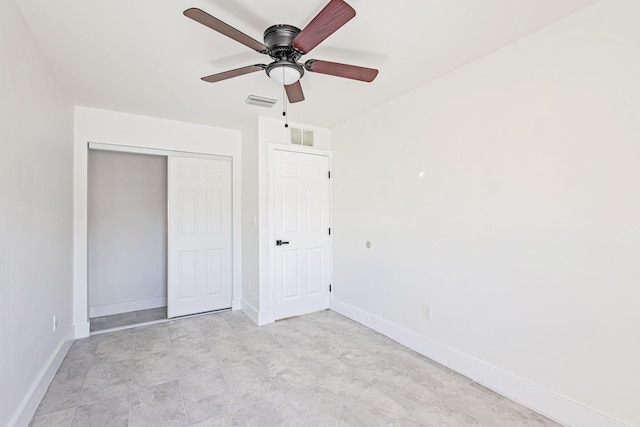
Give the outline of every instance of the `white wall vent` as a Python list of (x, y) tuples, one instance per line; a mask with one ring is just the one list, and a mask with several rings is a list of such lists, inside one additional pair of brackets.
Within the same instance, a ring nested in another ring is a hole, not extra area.
[(310, 146), (311, 148), (314, 144), (314, 132), (310, 130), (301, 129), (297, 128), (290, 128), (290, 143), (296, 145)]

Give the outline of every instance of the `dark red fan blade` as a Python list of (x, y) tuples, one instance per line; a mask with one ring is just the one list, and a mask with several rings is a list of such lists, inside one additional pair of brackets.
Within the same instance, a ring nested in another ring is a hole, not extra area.
[(252, 65), (220, 73), (200, 78), (204, 81), (212, 83), (217, 82), (231, 78), (254, 72), (263, 70), (265, 65)]
[(342, 0), (331, 0), (319, 13), (296, 37), (293, 42), (294, 48), (303, 53), (307, 53), (353, 18), (356, 14), (354, 9)]
[(268, 48), (263, 44), (220, 20), (197, 8), (191, 8), (184, 11), (184, 15), (220, 33), (261, 53), (265, 52)]
[(305, 67), (308, 71), (335, 76), (368, 82), (374, 81), (378, 73), (378, 70), (369, 68), (356, 66), (345, 64), (319, 60), (310, 60), (305, 63)]
[(303, 101), (305, 99), (301, 85), (299, 80), (292, 84), (285, 86), (285, 90), (287, 95), (287, 97), (290, 103), (294, 103)]

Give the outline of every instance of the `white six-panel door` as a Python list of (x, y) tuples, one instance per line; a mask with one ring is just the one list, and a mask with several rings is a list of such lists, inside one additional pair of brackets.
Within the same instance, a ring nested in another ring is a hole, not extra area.
[(168, 156), (168, 190), (169, 212), (168, 255), (168, 318), (232, 307), (232, 250), (231, 165), (229, 161), (209, 159)]
[(330, 216), (329, 172), (329, 158), (324, 156), (275, 150), (274, 155), (274, 209), (275, 241), (270, 243), (275, 245), (275, 281), (276, 293), (275, 318), (280, 319), (325, 309), (330, 307), (330, 247), (329, 222)]

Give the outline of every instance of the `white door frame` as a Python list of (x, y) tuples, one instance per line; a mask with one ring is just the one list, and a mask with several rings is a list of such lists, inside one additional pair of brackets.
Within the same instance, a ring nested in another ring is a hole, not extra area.
[[(301, 146), (286, 145), (277, 143), (267, 143), (267, 149), (269, 178), (268, 181), (268, 207), (269, 211), (268, 218), (268, 267), (269, 272), (268, 291), (268, 295), (269, 307), (267, 311), (267, 316), (266, 323), (271, 323), (275, 321), (276, 291), (276, 282), (275, 271), (276, 267), (275, 244), (276, 239), (275, 224), (275, 196), (274, 192), (275, 180), (274, 173), (275, 151), (283, 151), (311, 155), (315, 155), (327, 157), (329, 161), (329, 170), (331, 170), (332, 164), (332, 155), (331, 151)], [(329, 263), (330, 281), (333, 282), (332, 241), (331, 239), (329, 250)], [(330, 180), (329, 185), (329, 223), (332, 224), (332, 183)], [(330, 294), (330, 306), (333, 302), (333, 293)]]
[[(241, 233), (239, 228), (241, 224), (240, 193), (240, 173), (236, 159), (231, 155), (219, 155), (197, 152), (149, 148), (131, 145), (125, 145), (90, 142), (85, 142), (83, 151), (84, 167), (88, 167), (87, 161), (89, 149), (165, 156), (175, 156), (205, 158), (230, 161), (232, 169), (231, 185), (232, 211), (232, 275), (233, 291), (232, 310), (240, 310), (241, 292)], [(82, 295), (74, 295), (74, 310), (81, 306), (86, 314), (86, 323), (76, 322), (75, 338), (89, 337), (89, 302), (88, 297), (89, 287), (88, 278), (84, 268), (84, 283)], [(88, 259), (88, 247), (85, 240), (82, 252), (73, 251), (75, 259), (87, 265)], [(85, 205), (83, 211), (85, 216), (80, 222), (76, 221), (76, 227), (80, 226), (84, 227), (83, 234), (87, 238), (87, 201), (86, 196), (83, 201)], [(84, 169), (84, 183), (85, 189), (87, 184), (87, 170)]]

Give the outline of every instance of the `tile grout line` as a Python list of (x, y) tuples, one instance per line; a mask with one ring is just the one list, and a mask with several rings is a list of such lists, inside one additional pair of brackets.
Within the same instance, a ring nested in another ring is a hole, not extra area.
[(176, 381), (180, 395), (182, 405), (182, 409), (187, 425), (189, 425), (189, 419), (187, 414), (186, 407), (184, 400), (184, 395), (182, 390), (182, 386), (180, 382), (180, 376), (178, 373), (176, 360), (173, 339), (171, 338), (171, 334), (170, 329), (168, 324), (167, 331), (169, 338), (171, 355), (176, 369)]
[(130, 387), (129, 391), (128, 414), (128, 421), (127, 425), (130, 427), (131, 425), (131, 412), (133, 393), (133, 386), (135, 367), (135, 354), (136, 350), (137, 338), (138, 331), (134, 329), (133, 348), (132, 353), (131, 372)]
[[(217, 353), (211, 346), (211, 340), (207, 339), (207, 344), (216, 360), (217, 369), (222, 379), (233, 399), (234, 405), (234, 410), (239, 410), (242, 417), (243, 422), (246, 427), (247, 423), (244, 414), (244, 404), (240, 403), (237, 398), (233, 395), (232, 390), (228, 381), (224, 373), (224, 360), (219, 358)], [(226, 328), (230, 330), (233, 330), (224, 317), (221, 318)], [(232, 335), (238, 335), (236, 333)]]
[(70, 422), (70, 426), (73, 425), (73, 422), (76, 416), (77, 410), (80, 405), (80, 403), (85, 387), (88, 376), (89, 373), (95, 362), (95, 357), (96, 357), (95, 353), (97, 350), (97, 344), (96, 346), (91, 363), (84, 376), (81, 389), (74, 407), (74, 412), (73, 417), (72, 417)]

